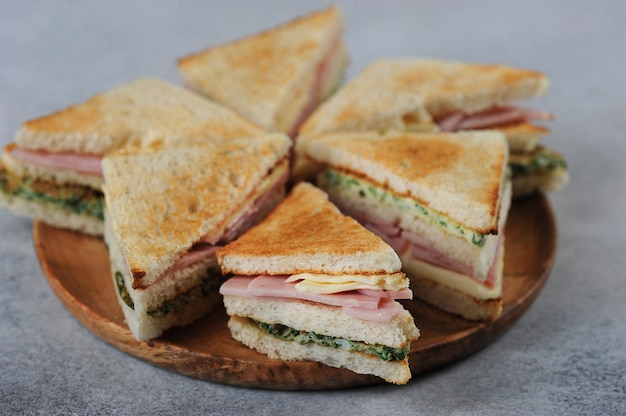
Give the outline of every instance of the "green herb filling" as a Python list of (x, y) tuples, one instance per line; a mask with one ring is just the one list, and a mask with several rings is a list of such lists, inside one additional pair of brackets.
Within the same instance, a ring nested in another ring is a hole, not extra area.
[(89, 216), (104, 220), (104, 198), (102, 192), (86, 186), (72, 184), (60, 185), (50, 181), (40, 180), (28, 177), (22, 178), (14, 176), (9, 173), (4, 169), (0, 169), (0, 191), (11, 196), (24, 199), (28, 201), (33, 201), (42, 203), (62, 209), (68, 210), (76, 214)]
[(410, 345), (408, 342), (405, 347), (401, 349), (383, 345), (373, 345), (358, 341), (349, 340), (305, 331), (297, 330), (287, 326), (279, 324), (269, 324), (253, 320), (262, 330), (275, 337), (283, 340), (297, 342), (301, 345), (304, 345), (311, 342), (321, 346), (325, 346), (363, 353), (376, 356), (381, 359), (387, 361), (393, 361), (404, 360), (410, 352)]
[(544, 172), (548, 172), (560, 169), (567, 169), (567, 163), (558, 153), (542, 148), (530, 158), (512, 159), (509, 164), (512, 171), (512, 176), (515, 177), (524, 176)]
[(408, 211), (413, 215), (433, 225), (439, 226), (456, 235), (464, 238), (476, 246), (481, 248), (485, 244), (487, 235), (467, 229), (447, 217), (432, 210), (417, 202), (412, 198), (400, 196), (392, 193), (372, 183), (367, 182), (347, 173), (328, 168), (322, 174), (323, 183), (322, 187), (328, 190), (344, 188), (349, 190), (362, 198), (373, 198), (384, 204), (388, 205), (397, 211)]
[[(152, 317), (163, 317), (167, 315), (171, 312), (179, 310), (190, 304), (199, 298), (207, 296), (218, 288), (224, 280), (219, 268), (215, 266), (211, 266), (207, 272), (207, 276), (197, 285), (171, 299), (166, 301), (157, 308), (147, 311), (147, 314)], [(120, 297), (127, 306), (134, 310), (134, 304), (126, 287), (122, 273), (118, 271), (115, 274), (115, 281), (118, 293)]]

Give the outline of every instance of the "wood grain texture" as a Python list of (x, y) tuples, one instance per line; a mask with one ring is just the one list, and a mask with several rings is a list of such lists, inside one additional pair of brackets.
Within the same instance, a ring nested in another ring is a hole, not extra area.
[[(222, 306), (208, 316), (186, 327), (169, 329), (163, 337), (149, 341), (136, 341), (126, 326), (122, 312), (117, 302), (109, 269), (109, 261), (105, 246), (101, 239), (51, 227), (35, 221), (33, 230), (35, 248), (45, 276), (56, 295), (77, 320), (97, 336), (121, 350), (150, 363), (181, 374), (209, 381), (231, 385), (266, 389), (299, 390), (335, 389), (382, 383), (381, 378), (366, 376), (312, 362), (285, 362), (271, 359), (245, 347), (232, 339), (226, 325), (227, 317)], [(494, 322), (471, 322), (440, 311), (419, 301), (402, 301), (406, 308), (410, 310), (421, 333), (420, 339), (411, 346), (410, 365), (413, 376), (436, 368), (467, 356), (488, 345), (509, 328), (524, 313), (541, 291), (551, 271), (556, 250), (556, 222), (549, 203), (543, 195), (539, 194), (513, 202), (506, 230), (505, 274), (503, 284), (503, 314)]]

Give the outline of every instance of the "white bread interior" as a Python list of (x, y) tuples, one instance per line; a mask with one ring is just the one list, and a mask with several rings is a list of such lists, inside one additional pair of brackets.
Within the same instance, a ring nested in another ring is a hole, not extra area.
[(403, 308), (398, 315), (389, 322), (379, 322), (369, 321), (352, 317), (341, 312), (341, 308), (307, 301), (285, 301), (262, 298), (251, 298), (225, 295), (223, 299), (228, 315), (234, 315), (250, 318), (267, 323), (275, 323), (310, 332), (374, 344), (385, 345), (396, 348), (403, 348), (409, 341), (419, 338), (419, 331), (415, 326), (413, 318), (409, 312)]
[(428, 278), (417, 277), (410, 269), (406, 269), (406, 273), (410, 276), (411, 282), (411, 287), (415, 294), (415, 297), (444, 311), (458, 315), (468, 320), (477, 321), (491, 321), (496, 319), (501, 315), (502, 309), (502, 298), (478, 299), (464, 292), (442, 285), (436, 281)]
[(309, 343), (302, 345), (296, 342), (281, 340), (265, 332), (249, 319), (233, 316), (228, 320), (228, 326), (233, 337), (244, 345), (268, 356), (273, 359), (320, 362), (332, 367), (345, 368), (360, 374), (371, 374), (382, 378), (388, 382), (398, 384), (406, 384), (411, 376), (408, 364), (408, 357), (401, 361), (385, 361), (374, 356), (357, 352), (346, 351), (342, 349), (318, 345), (314, 343)]
[[(425, 274), (423, 268), (417, 263), (412, 262), (409, 254), (405, 253), (400, 256), (403, 262), (403, 270), (410, 279), (413, 292), (415, 297), (448, 312), (459, 315), (469, 320), (493, 320), (500, 316), (502, 309), (502, 299), (501, 292), (504, 269), (504, 244), (502, 240), (495, 243), (501, 245), (500, 249), (496, 249), (490, 261), (489, 267), (496, 261), (496, 290), (494, 295), (480, 298), (457, 287), (451, 287), (439, 280), (432, 274)], [(508, 181), (505, 190), (499, 224), (500, 234), (499, 238), (503, 238), (504, 231), (512, 197), (512, 183)]]
[[(367, 198), (360, 198), (358, 192), (354, 188), (338, 187), (331, 187), (324, 180), (324, 175), (319, 175), (318, 180), (319, 185), (328, 193), (330, 200), (338, 206), (344, 213), (359, 213), (388, 221), (392, 224), (396, 224), (403, 229), (409, 230), (423, 237), (437, 250), (450, 258), (467, 265), (473, 270), (475, 276), (480, 279), (486, 278), (492, 261), (495, 255), (498, 243), (498, 235), (484, 235), (484, 245), (480, 246), (470, 243), (464, 238), (450, 233), (447, 228), (433, 225), (417, 216), (411, 215), (410, 211), (400, 209), (390, 203), (382, 203), (376, 200)], [(510, 195), (505, 195), (503, 199), (502, 214), (508, 211)]]

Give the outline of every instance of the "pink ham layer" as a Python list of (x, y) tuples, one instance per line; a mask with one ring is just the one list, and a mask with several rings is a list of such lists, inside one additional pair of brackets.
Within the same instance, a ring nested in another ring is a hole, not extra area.
[(467, 114), (461, 111), (457, 111), (446, 115), (435, 120), (442, 131), (452, 132), (461, 130), (482, 129), (486, 129), (509, 124), (527, 122), (534, 120), (554, 120), (553, 114), (546, 112), (541, 112), (511, 105), (498, 105), (486, 110), (472, 114)]
[(488, 287), (493, 287), (497, 281), (498, 261), (498, 251), (502, 249), (504, 238), (502, 234), (500, 237), (496, 254), (484, 281), (480, 281), (474, 277), (472, 268), (468, 265), (453, 259), (433, 247), (428, 240), (416, 233), (408, 230), (404, 230), (396, 225), (390, 224), (374, 217), (359, 213), (349, 213), (363, 225), (371, 231), (378, 235), (394, 249), (398, 253), (406, 253), (410, 248), (411, 259), (425, 262), (434, 266), (462, 274)]
[(244, 276), (238, 275), (232, 277), (222, 284), (219, 291), (222, 295), (243, 297), (268, 299), (280, 301), (308, 301), (333, 306), (340, 307), (343, 313), (352, 317), (369, 321), (382, 322), (389, 322), (400, 312), (401, 306), (394, 299), (412, 299), (412, 293), (409, 288), (397, 291), (369, 290), (356, 290), (331, 294), (320, 294), (296, 290), (295, 283), (286, 282), (287, 276)]
[(102, 165), (102, 155), (85, 154), (66, 152), (49, 152), (42, 150), (33, 150), (21, 148), (14, 148), (10, 153), (14, 159), (27, 163), (47, 168), (68, 170), (101, 177), (103, 176)]

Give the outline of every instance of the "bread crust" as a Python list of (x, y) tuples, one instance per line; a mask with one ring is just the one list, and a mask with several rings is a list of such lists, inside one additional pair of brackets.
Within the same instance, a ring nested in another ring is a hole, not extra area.
[(344, 215), (328, 200), (328, 196), (321, 190), (308, 183), (303, 182), (295, 186), (287, 197), (263, 222), (252, 228), (237, 240), (218, 250), (217, 258), (224, 273), (251, 275), (269, 274), (276, 275), (301, 273), (305, 272), (331, 274), (365, 274), (390, 273), (400, 270), (401, 263), (396, 253), (383, 240), (360, 225), (353, 219)]
[[(224, 44), (211, 47), (179, 59), (178, 68), (185, 84), (205, 95), (233, 109), (267, 130), (287, 132), (300, 112), (295, 110), (303, 108), (306, 104), (319, 67), (338, 40), (343, 24), (341, 12), (335, 5), (326, 9), (314, 12), (262, 32)], [(285, 117), (289, 113), (295, 113), (290, 117)]]

